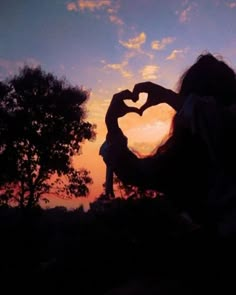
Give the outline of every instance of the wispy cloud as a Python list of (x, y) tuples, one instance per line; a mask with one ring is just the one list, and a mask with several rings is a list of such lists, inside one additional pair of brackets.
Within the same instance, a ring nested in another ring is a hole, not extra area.
[(76, 3), (72, 2), (68, 3), (67, 4), (67, 10), (70, 11), (78, 11), (78, 8)]
[(122, 19), (118, 16), (118, 12), (120, 7), (118, 2), (113, 2), (110, 0), (78, 0), (76, 1), (67, 3), (66, 7), (68, 11), (74, 11), (79, 12), (77, 11), (82, 11), (82, 12), (86, 10), (93, 13), (96, 11), (97, 12), (101, 10), (106, 12), (107, 16), (111, 23), (112, 23), (119, 26), (125, 25)]
[(184, 54), (185, 50), (181, 49), (174, 49), (169, 56), (166, 57), (166, 60), (175, 60)]
[(179, 11), (176, 11), (177, 16), (178, 14), (179, 22), (182, 23), (186, 23), (190, 21), (191, 19), (192, 14), (194, 9), (196, 9), (197, 5), (197, 3), (193, 2), (189, 4), (189, 1), (184, 1), (181, 5), (185, 7)]
[(235, 8), (236, 8), (236, 2), (229, 2), (231, 3), (226, 3), (226, 6), (232, 9)]
[[(144, 58), (148, 57), (149, 61), (153, 59), (153, 54), (150, 53), (146, 51), (141, 48), (142, 44), (144, 44), (146, 40), (146, 34), (143, 32), (136, 36), (137, 37), (132, 38), (127, 41), (119, 41), (119, 42), (125, 49), (125, 50), (124, 54), (120, 63), (108, 63), (104, 60), (100, 62), (104, 64), (104, 69), (111, 69), (118, 72), (125, 78), (130, 78), (134, 77), (133, 71), (131, 70), (130, 69), (130, 60), (138, 58), (140, 60), (143, 56)], [(156, 79), (156, 75), (158, 68), (159, 67), (151, 65), (147, 65), (138, 72), (141, 73), (143, 78), (148, 79)]]
[(111, 23), (113, 23), (120, 26), (123, 25), (124, 25), (124, 24), (123, 20), (116, 15), (109, 15), (109, 20), (110, 18)]
[(127, 40), (129, 41), (123, 41), (119, 40), (119, 43), (126, 48), (131, 49), (140, 49), (142, 44), (144, 44), (146, 41), (146, 34), (143, 32), (142, 32), (137, 36), (133, 38)]
[(76, 11), (80, 10), (81, 11), (88, 10), (92, 12), (96, 10), (104, 9), (109, 8), (112, 6), (111, 0), (77, 0), (79, 1), (69, 2), (66, 6), (68, 11)]
[(159, 66), (155, 65), (147, 65), (143, 67), (140, 71), (141, 74), (143, 79), (148, 80), (157, 79), (157, 75), (159, 68)]
[(109, 7), (111, 6), (111, 1), (109, 0), (79, 0), (77, 1), (77, 5), (81, 11), (87, 9), (91, 11), (97, 10)]
[(181, 23), (185, 23), (189, 21), (190, 19), (190, 13), (192, 9), (192, 8), (193, 7), (189, 6), (181, 12), (179, 16), (179, 20)]
[(114, 2), (111, 8), (110, 6), (107, 10), (108, 13), (110, 14), (114, 14), (118, 13), (120, 7), (118, 3), (117, 1), (115, 5), (114, 6)]
[(111, 69), (118, 72), (123, 76), (121, 77), (127, 78), (131, 78), (132, 76), (132, 72), (128, 70), (127, 69), (128, 62), (126, 61), (125, 61), (121, 63), (108, 64), (104, 67), (107, 69)]
[(122, 27), (124, 24), (124, 22), (120, 16), (118, 16), (118, 14), (120, 7), (119, 1), (115, 1), (117, 2), (113, 2), (111, 6), (107, 8), (107, 12), (110, 22), (118, 26), (118, 27)]
[(151, 46), (151, 48), (154, 50), (158, 50), (156, 51), (162, 50), (168, 45), (174, 42), (177, 39), (174, 37), (166, 37), (162, 39), (159, 41), (160, 40), (156, 40), (152, 41)]

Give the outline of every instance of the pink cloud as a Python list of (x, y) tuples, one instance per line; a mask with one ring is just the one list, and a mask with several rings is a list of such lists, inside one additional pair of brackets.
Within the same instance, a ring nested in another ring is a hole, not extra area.
[(176, 11), (177, 16), (178, 14), (179, 22), (182, 23), (186, 23), (190, 21), (191, 20), (191, 16), (193, 12), (194, 8), (195, 10), (198, 5), (194, 2), (190, 4), (188, 4), (188, 1), (186, 1), (181, 5), (186, 6), (183, 10), (180, 11)]
[(108, 7), (108, 9), (111, 5), (111, 1), (109, 0), (78, 0), (75, 2), (69, 2), (66, 6), (68, 11), (76, 11), (80, 10), (82, 11), (86, 9), (93, 12), (93, 11)]
[(76, 4), (77, 3), (71, 2), (67, 4), (67, 10), (70, 11), (78, 11), (78, 8)]
[(160, 40), (156, 40), (152, 41), (151, 46), (153, 50), (162, 50), (168, 45), (174, 42), (176, 38), (174, 37), (167, 37), (163, 38), (163, 39), (159, 41)]
[(118, 2), (113, 4), (111, 0), (78, 0), (76, 1), (67, 3), (66, 7), (69, 12), (73, 11), (77, 12), (80, 11), (84, 11), (86, 10), (93, 13), (100, 10), (105, 10), (108, 18), (110, 22), (116, 25), (121, 26), (125, 23), (123, 21), (117, 14), (118, 12), (120, 7)]
[(107, 64), (105, 68), (108, 69), (109, 69), (119, 72), (122, 76), (122, 77), (126, 78), (130, 78), (132, 77), (132, 73), (128, 70), (127, 69), (128, 62), (126, 61), (123, 62), (118, 64), (119, 63), (115, 64)]
[(135, 37), (130, 39), (127, 41), (121, 41), (120, 39), (119, 43), (123, 46), (129, 49), (140, 49), (141, 45), (145, 43), (146, 41), (146, 34), (143, 32), (142, 32), (137, 36)]
[(226, 4), (228, 7), (234, 9), (232, 8), (236, 8), (236, 2), (229, 2), (231, 3), (226, 3)]
[(192, 9), (191, 6), (189, 6), (181, 12), (179, 16), (179, 20), (181, 23), (185, 23), (189, 21), (190, 19), (190, 13)]
[(114, 15), (110, 15), (109, 18), (112, 24), (113, 23), (117, 25), (122, 25), (125, 23), (122, 21), (123, 20), (118, 17), (119, 16)]
[(78, 0), (77, 4), (80, 10), (89, 9), (87, 10), (93, 11), (97, 9), (100, 9), (106, 7), (110, 7), (111, 5), (111, 1), (109, 0), (97, 0), (99, 1), (91, 0)]
[(148, 80), (155, 79), (153, 80), (157, 79), (157, 75), (159, 68), (159, 66), (155, 65), (147, 65), (143, 67), (140, 71), (141, 74), (143, 79)]
[(180, 49), (174, 49), (169, 56), (167, 56), (166, 60), (175, 60), (179, 57), (182, 56), (183, 52), (184, 54), (184, 50)]

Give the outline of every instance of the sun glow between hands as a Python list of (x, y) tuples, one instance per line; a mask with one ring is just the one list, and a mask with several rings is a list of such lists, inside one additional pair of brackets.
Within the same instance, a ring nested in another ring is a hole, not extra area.
[[(130, 113), (123, 117), (119, 119), (119, 124), (124, 133), (128, 139), (128, 145), (131, 150), (136, 153), (139, 157), (143, 157), (152, 154), (158, 147), (160, 145), (164, 143), (168, 137), (170, 132), (172, 119), (175, 112), (172, 108), (165, 104), (161, 104), (157, 106), (151, 107), (145, 111), (142, 117), (135, 113)], [(144, 104), (146, 98), (144, 97), (143, 102), (138, 104), (140, 106)], [(137, 106), (137, 104), (132, 102), (128, 105)]]

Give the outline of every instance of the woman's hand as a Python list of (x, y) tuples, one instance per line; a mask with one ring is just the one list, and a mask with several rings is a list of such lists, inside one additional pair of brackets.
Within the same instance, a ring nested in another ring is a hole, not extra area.
[(137, 101), (137, 99), (132, 92), (128, 90), (125, 90), (118, 93), (114, 94), (109, 107), (106, 114), (105, 120), (108, 130), (113, 129), (118, 127), (117, 119), (124, 116), (125, 115), (130, 112), (134, 112), (140, 114), (140, 110), (138, 108), (134, 107), (130, 107), (125, 104), (124, 101), (128, 99), (133, 101)]
[(140, 109), (140, 116), (149, 107), (157, 105), (161, 103), (166, 103), (175, 108), (176, 100), (178, 96), (176, 93), (157, 84), (150, 82), (142, 82), (135, 85), (133, 91), (133, 96), (134, 100), (138, 100), (139, 94), (143, 92), (148, 94), (148, 97), (146, 102)]

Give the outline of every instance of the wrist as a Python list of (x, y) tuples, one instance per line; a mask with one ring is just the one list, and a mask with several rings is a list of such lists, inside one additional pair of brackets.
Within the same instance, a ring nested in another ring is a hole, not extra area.
[(113, 116), (107, 115), (106, 114), (105, 121), (108, 132), (115, 132), (119, 130), (118, 120), (119, 119)]
[(127, 141), (128, 141), (127, 137), (123, 134), (122, 130), (118, 127), (114, 129), (113, 128), (109, 128), (107, 134), (106, 139), (109, 144), (114, 144), (120, 146), (127, 145)]

